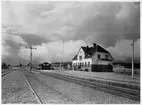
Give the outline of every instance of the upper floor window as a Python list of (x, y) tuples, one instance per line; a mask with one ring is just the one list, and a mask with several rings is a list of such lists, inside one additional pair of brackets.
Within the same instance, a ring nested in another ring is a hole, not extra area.
[(107, 60), (109, 56), (107, 55), (105, 55), (105, 57)]
[(80, 51), (80, 55), (82, 53), (81, 49)]
[(101, 57), (101, 54), (98, 54), (98, 59), (102, 58)]
[(82, 56), (79, 56), (79, 60), (82, 60)]

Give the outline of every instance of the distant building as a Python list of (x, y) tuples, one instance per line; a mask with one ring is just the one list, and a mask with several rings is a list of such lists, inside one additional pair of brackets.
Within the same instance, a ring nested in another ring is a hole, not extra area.
[(50, 64), (51, 63), (45, 62), (41, 64), (40, 65), (41, 68), (39, 69), (46, 70), (53, 70), (54, 69), (52, 65)]
[(72, 59), (72, 64), (73, 70), (78, 70), (93, 71), (108, 71), (106, 72), (110, 71), (108, 72), (112, 71), (113, 62), (113, 58), (109, 52), (105, 49), (99, 45), (97, 45), (94, 43), (93, 47), (81, 47), (78, 52), (76, 56)]
[(54, 68), (54, 69), (59, 70), (67, 70), (71, 69), (72, 65), (72, 62), (53, 62), (55, 63), (51, 63)]

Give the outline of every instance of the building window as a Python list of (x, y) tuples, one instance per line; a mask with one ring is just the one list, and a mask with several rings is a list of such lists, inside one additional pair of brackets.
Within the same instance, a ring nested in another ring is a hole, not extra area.
[(82, 61), (82, 67), (84, 67), (84, 63)]
[(108, 59), (108, 55), (105, 55), (105, 58)]
[(82, 60), (82, 56), (79, 56), (79, 60)]
[(88, 67), (90, 67), (90, 62), (88, 62)]
[(87, 64), (85, 61), (85, 66), (86, 68)]
[(98, 59), (102, 58), (101, 57), (101, 54), (98, 54)]

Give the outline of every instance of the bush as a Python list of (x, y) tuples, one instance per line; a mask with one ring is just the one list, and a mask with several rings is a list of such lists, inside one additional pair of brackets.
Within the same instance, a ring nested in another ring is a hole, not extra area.
[(85, 69), (85, 71), (90, 71), (87, 69)]

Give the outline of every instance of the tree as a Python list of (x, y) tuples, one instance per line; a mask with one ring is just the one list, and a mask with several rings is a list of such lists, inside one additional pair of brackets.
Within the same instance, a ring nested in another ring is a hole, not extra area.
[(20, 62), (19, 66), (22, 67), (22, 64)]
[(7, 64), (3, 62), (2, 65), (2, 69), (7, 69), (8, 68)]
[(12, 65), (8, 64), (8, 68), (9, 67)]

